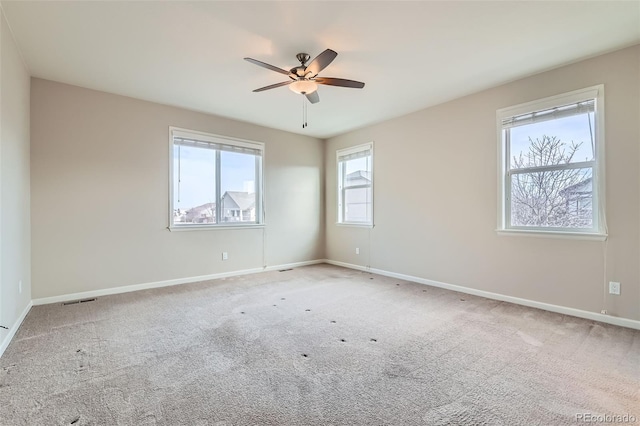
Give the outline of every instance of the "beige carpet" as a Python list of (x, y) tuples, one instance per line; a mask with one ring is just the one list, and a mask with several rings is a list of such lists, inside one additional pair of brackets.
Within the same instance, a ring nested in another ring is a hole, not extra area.
[(327, 265), (317, 265), (284, 272), (273, 272), (98, 298), (95, 302), (64, 306), (59, 304), (34, 307), (0, 361), (0, 421), (2, 425), (484, 425), (553, 425), (576, 424), (576, 416), (634, 415), (640, 425), (640, 332)]

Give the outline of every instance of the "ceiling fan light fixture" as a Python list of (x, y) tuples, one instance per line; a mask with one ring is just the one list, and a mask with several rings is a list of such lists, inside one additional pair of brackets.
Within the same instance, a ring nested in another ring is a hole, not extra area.
[(297, 80), (293, 82), (289, 85), (290, 90), (298, 94), (310, 94), (316, 91), (318, 86), (314, 81), (309, 80), (305, 79), (300, 79), (302, 80)]

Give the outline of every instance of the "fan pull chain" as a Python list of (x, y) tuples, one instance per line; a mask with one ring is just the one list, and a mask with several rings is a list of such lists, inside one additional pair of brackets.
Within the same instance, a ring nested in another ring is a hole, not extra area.
[(303, 94), (302, 99), (302, 127), (303, 129), (307, 127), (308, 127), (307, 117), (308, 115), (308, 106), (307, 102), (306, 95)]

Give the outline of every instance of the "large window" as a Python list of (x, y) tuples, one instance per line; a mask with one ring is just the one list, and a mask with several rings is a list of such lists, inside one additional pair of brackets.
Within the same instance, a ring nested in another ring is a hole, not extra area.
[(365, 225), (369, 226), (373, 225), (373, 175), (372, 171), (373, 159), (373, 143), (337, 151), (338, 187), (338, 223), (344, 224)]
[(603, 86), (597, 86), (497, 111), (498, 120), (500, 151), (500, 208), (499, 229), (509, 231), (594, 234), (605, 235), (603, 180), (604, 176), (603, 149)]
[(171, 127), (170, 132), (171, 152), (170, 229), (185, 229), (202, 227), (241, 226), (262, 224), (262, 161), (264, 146), (260, 143), (239, 140)]

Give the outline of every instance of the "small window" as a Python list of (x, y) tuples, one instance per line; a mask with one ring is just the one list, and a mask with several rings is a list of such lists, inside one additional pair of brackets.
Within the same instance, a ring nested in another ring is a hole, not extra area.
[(264, 144), (239, 140), (171, 127), (170, 132), (171, 153), (170, 218), (170, 229), (212, 228), (232, 225), (237, 226), (257, 225), (262, 223), (262, 163)]
[(338, 223), (347, 224), (373, 226), (373, 143), (337, 151), (338, 187)]
[(603, 85), (504, 109), (498, 111), (500, 166), (500, 182), (501, 194), (499, 230), (530, 231), (566, 233), (605, 234), (603, 183), (604, 176), (603, 149)]

